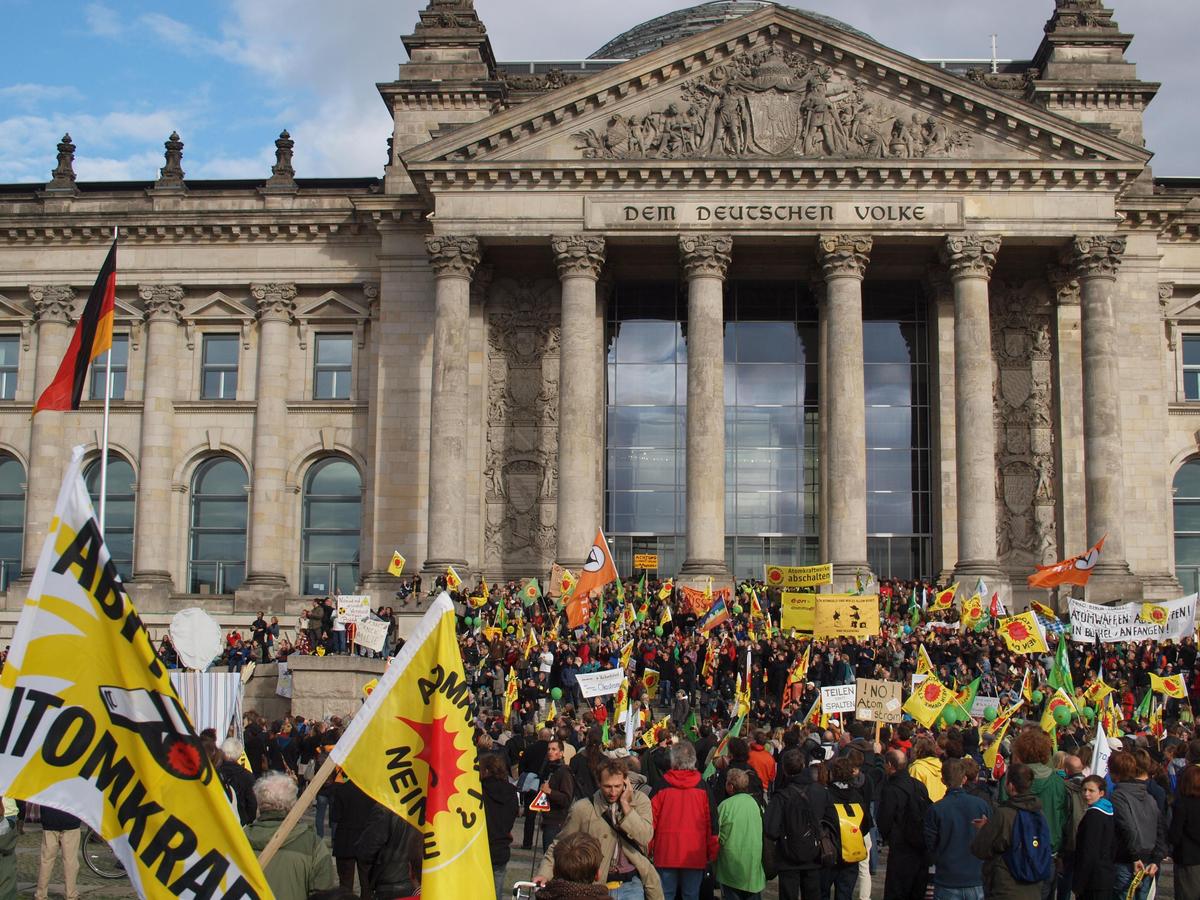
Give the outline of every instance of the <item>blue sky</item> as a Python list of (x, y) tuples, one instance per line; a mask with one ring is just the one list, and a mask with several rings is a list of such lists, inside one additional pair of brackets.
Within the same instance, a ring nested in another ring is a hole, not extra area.
[[(286, 127), (297, 141), (295, 162), (298, 176), (381, 175), (390, 123), (374, 83), (392, 80), (406, 55), (399, 37), (412, 31), (421, 0), (226, 0), (180, 3), (128, 0), (47, 3), (42, 0), (0, 0), (8, 40), (0, 66), (0, 183), (47, 181), (60, 135), (69, 130), (78, 147), (76, 169), (82, 180), (153, 179), (162, 163), (163, 141), (176, 128), (186, 143), (184, 165), (188, 178), (254, 178), (269, 175), (274, 138)], [(906, 0), (799, 0), (795, 5), (838, 17), (896, 49), (921, 57), (986, 57), (994, 31), (1001, 57), (1028, 58), (1034, 52), (1054, 0)], [(1165, 83), (1146, 118), (1156, 175), (1200, 175), (1200, 117), (1194, 116), (1194, 42), (1200, 31), (1200, 4), (1195, 0), (1110, 0), (1122, 29), (1137, 35), (1128, 57), (1138, 63), (1140, 77)], [(685, 0), (475, 0), (499, 59), (583, 58), (624, 29), (689, 3)]]

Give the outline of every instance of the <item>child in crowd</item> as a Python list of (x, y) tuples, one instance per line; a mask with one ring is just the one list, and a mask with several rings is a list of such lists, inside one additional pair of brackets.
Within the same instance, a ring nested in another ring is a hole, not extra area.
[(602, 862), (602, 853), (599, 841), (587, 832), (573, 832), (557, 840), (554, 849), (554, 877), (538, 891), (538, 900), (567, 900), (571, 898), (582, 898), (586, 900), (602, 900), (609, 897), (607, 885), (596, 883), (596, 878)]

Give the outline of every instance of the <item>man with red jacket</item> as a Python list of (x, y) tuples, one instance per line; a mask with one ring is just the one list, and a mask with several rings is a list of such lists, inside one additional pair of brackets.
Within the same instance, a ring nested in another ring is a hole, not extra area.
[(684, 741), (671, 746), (669, 753), (671, 767), (663, 776), (667, 786), (657, 792), (652, 799), (654, 834), (650, 847), (653, 862), (661, 878), (664, 895), (673, 899), (679, 890), (684, 900), (698, 900), (704, 869), (716, 858), (718, 846), (716, 822), (707, 791), (701, 785), (700, 773), (696, 769), (696, 751), (690, 742)]

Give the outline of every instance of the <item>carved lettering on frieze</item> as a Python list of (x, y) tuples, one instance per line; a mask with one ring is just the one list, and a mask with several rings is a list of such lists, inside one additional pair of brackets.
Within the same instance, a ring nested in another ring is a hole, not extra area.
[(760, 157), (881, 159), (886, 158), (941, 158), (966, 156), (974, 136), (964, 128), (952, 128), (936, 116), (915, 112), (892, 101), (868, 94), (865, 79), (853, 79), (803, 55), (777, 46), (741, 55), (683, 83), (675, 100), (641, 114), (613, 114), (601, 129), (591, 128), (574, 134), (585, 159), (683, 159)]

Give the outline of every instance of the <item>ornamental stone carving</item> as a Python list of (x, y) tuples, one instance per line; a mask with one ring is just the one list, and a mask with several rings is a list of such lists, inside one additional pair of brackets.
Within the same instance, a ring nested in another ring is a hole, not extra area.
[(853, 277), (861, 279), (869, 262), (869, 256), (873, 246), (873, 240), (869, 235), (849, 234), (826, 234), (818, 236), (816, 256), (826, 279), (837, 277)]
[(57, 164), (52, 173), (52, 181), (47, 185), (49, 191), (64, 193), (77, 193), (76, 183), (76, 174), (73, 166), (76, 148), (67, 132), (57, 146)]
[(292, 283), (265, 283), (251, 285), (251, 294), (256, 303), (259, 320), (277, 320), (290, 321), (295, 309), (296, 285)]
[(941, 260), (947, 268), (952, 279), (971, 277), (989, 279), (1001, 244), (1001, 238), (997, 235), (979, 235), (965, 234), (948, 236), (940, 249)]
[(1164, 307), (1174, 297), (1175, 282), (1160, 282), (1158, 286), (1158, 296), (1160, 305)]
[(679, 238), (679, 246), (682, 265), (688, 278), (706, 276), (724, 278), (731, 260), (732, 248), (732, 236), (723, 234), (703, 234), (699, 235), (684, 235)]
[(1107, 235), (1090, 235), (1075, 237), (1063, 255), (1063, 262), (1070, 267), (1077, 278), (1094, 278), (1098, 277), (1115, 279), (1119, 269), (1126, 246), (1126, 238)]
[(426, 237), (426, 248), (432, 266), (437, 277), (452, 277), (471, 278), (481, 259), (480, 243), (476, 238), (438, 235)]
[(884, 97), (867, 94), (865, 79), (852, 78), (800, 53), (777, 46), (742, 54), (683, 83), (674, 101), (641, 114), (614, 114), (600, 130), (593, 128), (574, 134), (585, 159), (683, 159), (765, 157), (814, 158), (940, 158), (965, 155), (973, 140), (970, 131), (950, 127), (938, 117), (897, 105)]
[(263, 188), (269, 192), (277, 192), (290, 193), (298, 190), (293, 163), (293, 158), (295, 142), (291, 139), (288, 131), (283, 130), (275, 142), (275, 149), (276, 161), (271, 170), (273, 172)]
[(184, 179), (185, 174), (182, 168), (182, 160), (184, 145), (178, 133), (173, 131), (164, 145), (165, 151), (164, 155), (165, 163), (160, 170), (160, 175), (155, 184), (156, 189), (178, 190), (185, 188)]
[(180, 321), (184, 305), (183, 300), (184, 293), (182, 287), (177, 285), (144, 284), (139, 286), (138, 293), (145, 306), (145, 320), (149, 322), (166, 320), (175, 325)]
[(583, 235), (552, 236), (551, 245), (555, 258), (560, 278), (575, 276), (582, 276), (597, 279), (605, 261), (605, 242), (603, 238)]
[(28, 288), (33, 308), (33, 317), (36, 322), (70, 323), (73, 315), (75, 296), (74, 288), (64, 285), (35, 285)]
[(1079, 282), (1071, 268), (1060, 265), (1050, 265), (1047, 270), (1047, 277), (1059, 305), (1079, 306), (1080, 302), (1080, 291)]

